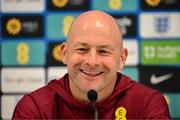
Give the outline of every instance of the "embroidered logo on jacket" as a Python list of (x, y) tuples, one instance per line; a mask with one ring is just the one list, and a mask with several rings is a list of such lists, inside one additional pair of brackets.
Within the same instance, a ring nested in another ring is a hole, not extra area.
[(120, 107), (116, 109), (115, 113), (116, 119), (114, 120), (126, 120), (126, 116), (127, 110), (126, 111), (125, 107)]

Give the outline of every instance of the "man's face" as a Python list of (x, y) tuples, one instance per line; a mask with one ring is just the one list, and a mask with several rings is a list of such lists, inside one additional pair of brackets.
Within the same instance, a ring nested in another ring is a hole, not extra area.
[(81, 32), (76, 34), (72, 36), (70, 41), (68, 42), (66, 46), (65, 46), (67, 51), (65, 55), (66, 62), (68, 70), (70, 81), (75, 87), (82, 91), (86, 92), (91, 89), (93, 89), (97, 91), (100, 91), (109, 86), (116, 81), (117, 77), (117, 71), (119, 67), (120, 61), (120, 46), (118, 40), (111, 36), (103, 33), (97, 33), (93, 31), (91, 33), (90, 30), (87, 34), (87, 32)]

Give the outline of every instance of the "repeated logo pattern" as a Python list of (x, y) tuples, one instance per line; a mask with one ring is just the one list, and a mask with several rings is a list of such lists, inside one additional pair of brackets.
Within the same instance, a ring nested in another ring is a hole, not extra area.
[[(172, 118), (180, 118), (180, 106), (179, 102), (180, 100), (180, 82), (179, 84), (180, 59), (180, 0), (100, 0), (21, 0), (0, 0), (0, 53), (1, 85), (0, 93), (1, 103), (0, 108), (1, 110), (0, 119), (10, 119), (15, 105), (24, 94), (40, 87), (46, 84), (51, 80), (61, 78), (67, 71), (66, 67), (61, 60), (60, 44), (65, 41), (71, 24), (76, 17), (83, 12), (90, 10), (102, 10), (110, 14), (114, 17), (122, 31), (124, 42), (124, 47), (128, 48), (129, 52), (129, 56), (127, 60), (125, 68), (121, 72), (131, 77), (136, 81), (163, 92), (168, 102)], [(123, 107), (118, 107), (114, 113), (115, 119), (126, 120), (128, 110)]]

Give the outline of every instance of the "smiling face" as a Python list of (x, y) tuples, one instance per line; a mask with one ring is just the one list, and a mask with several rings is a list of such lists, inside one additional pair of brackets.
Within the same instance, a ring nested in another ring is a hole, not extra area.
[[(105, 15), (101, 13), (97, 16), (95, 13), (92, 15), (88, 16), (88, 13), (81, 16), (74, 22), (72, 27), (70, 31), (67, 43), (63, 44), (62, 48), (63, 54), (63, 62), (67, 65), (69, 76), (70, 88), (72, 92), (77, 90), (77, 93), (82, 93), (87, 94), (88, 90), (93, 89), (98, 92), (105, 91), (112, 91), (116, 81), (117, 77), (117, 73), (118, 69), (121, 69), (123, 63), (121, 63), (121, 58), (122, 46), (120, 33), (119, 29), (117, 25), (110, 16)], [(107, 17), (104, 21), (104, 16)]]

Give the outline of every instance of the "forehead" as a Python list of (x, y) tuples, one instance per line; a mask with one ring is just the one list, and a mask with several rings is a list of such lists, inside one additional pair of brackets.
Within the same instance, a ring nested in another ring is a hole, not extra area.
[(96, 44), (98, 43), (95, 44), (83, 41), (78, 41), (74, 42), (73, 46), (76, 47), (80, 46), (87, 47), (93, 47), (106, 48), (114, 48), (114, 45), (112, 44), (106, 43)]
[(70, 46), (75, 47), (73, 48), (78, 47), (89, 47), (87, 48), (92, 47), (94, 47), (99, 49), (100, 48), (107, 48), (112, 50), (115, 49), (119, 50), (120, 49), (120, 45), (114, 42), (109, 41), (111, 40), (98, 39), (100, 40), (96, 39), (91, 39), (87, 37), (87, 38), (82, 39), (78, 39), (72, 40), (74, 41), (70, 43)]
[(119, 40), (119, 38), (114, 36), (110, 34), (105, 33), (98, 31), (79, 31), (78, 33), (73, 35), (71, 38), (74, 42), (78, 42), (79, 41), (84, 42), (82, 41), (86, 42), (95, 43), (100, 43), (98, 42), (102, 43), (107, 42), (109, 43), (114, 42), (117, 40)]
[[(68, 41), (71, 41), (71, 44), (75, 44), (76, 42), (80, 42), (84, 44), (80, 44), (83, 45), (85, 45), (84, 43), (86, 43), (86, 45), (105, 46), (103, 45), (108, 45), (108, 44), (115, 47), (118, 46), (118, 48), (121, 40), (121, 34), (119, 28), (115, 23), (113, 19), (108, 17), (108, 19), (103, 17), (96, 16), (97, 19), (94, 18), (96, 17), (89, 17), (85, 16), (87, 17), (81, 17), (81, 20), (80, 18), (73, 23), (68, 36)], [(84, 22), (85, 21), (87, 22)]]

